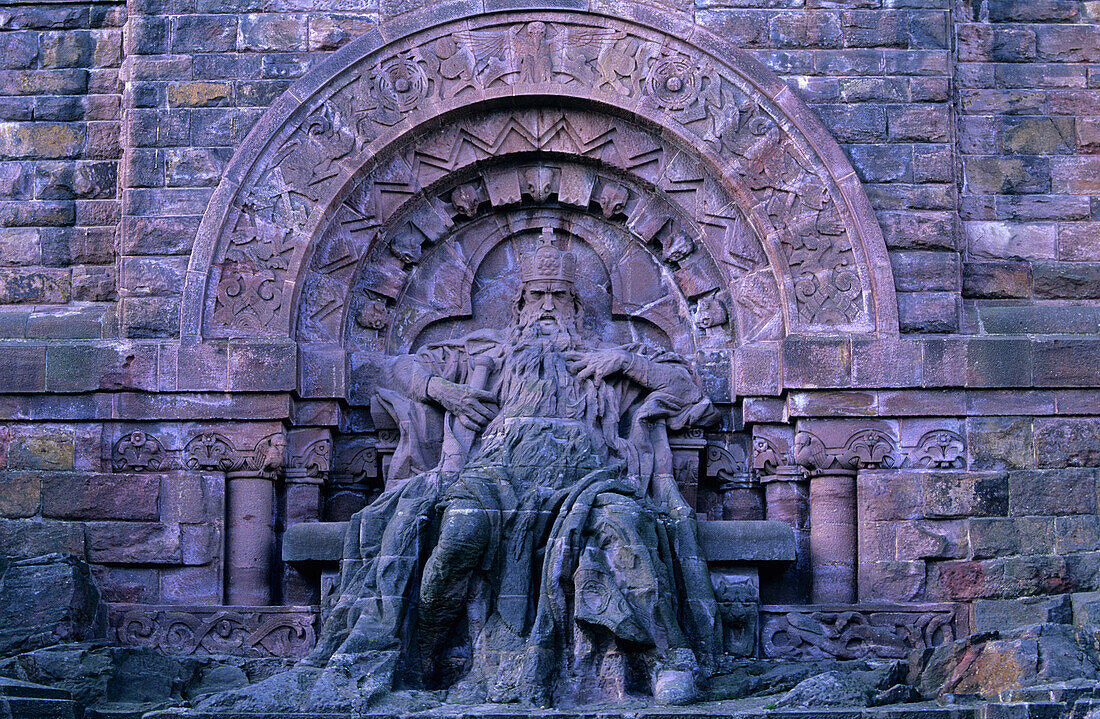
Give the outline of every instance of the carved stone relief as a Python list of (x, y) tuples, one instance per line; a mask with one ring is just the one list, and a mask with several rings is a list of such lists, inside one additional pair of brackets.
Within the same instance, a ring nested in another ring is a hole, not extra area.
[[(497, 207), (523, 201), (547, 202), (557, 182), (559, 204), (584, 200), (584, 209), (635, 228), (645, 200), (622, 179), (589, 181), (551, 163), (456, 180), (440, 193), (433, 189), (464, 166), (515, 152), (588, 157), (649, 183), (688, 220), (658, 239), (664, 263), (688, 263), (702, 246), (721, 269), (729, 299), (708, 299), (699, 315), (700, 333), (722, 326), (722, 313), (741, 315), (770, 291), (777, 310), (761, 315), (781, 315), (779, 331), (811, 332), (826, 328), (859, 331), (893, 328), (892, 288), (876, 280), (868, 268), (886, 257), (866, 201), (837, 180), (852, 172), (824, 131), (799, 108), (787, 89), (747, 56), (709, 50), (721, 44), (700, 34), (693, 45), (650, 28), (598, 16), (551, 13), (485, 15), (455, 27), (444, 24), (408, 37), (398, 49), (380, 48), (364, 38), (359, 57), (347, 50), (345, 64), (321, 69), (301, 84), (311, 87), (300, 107), (274, 110), (262, 148), (242, 148), (206, 216), (192, 265), (190, 296), (204, 295), (205, 315), (188, 314), (205, 327), (185, 328), (185, 334), (284, 334), (295, 311), (305, 261), (311, 254), (333, 273), (341, 263), (354, 264), (382, 233), (398, 273), (419, 262), (426, 245), (437, 243), (455, 222), (475, 217), (485, 202)], [(497, 96), (510, 97), (518, 112), (497, 113), (471, 133), (465, 121), (445, 123), (434, 139), (418, 129), (432, 118), (469, 105), (467, 117)], [(575, 98), (570, 104), (592, 108), (583, 124), (559, 111), (538, 110), (549, 94)], [(353, 246), (352, 256), (320, 247), (323, 235)], [(377, 329), (379, 313), (356, 308), (366, 329)], [(387, 225), (398, 208), (409, 219)], [(643, 118), (647, 124), (633, 125), (625, 116)], [(349, 294), (334, 286), (332, 300)], [(652, 122), (669, 131), (652, 133)], [(210, 275), (209, 294), (201, 287)]]

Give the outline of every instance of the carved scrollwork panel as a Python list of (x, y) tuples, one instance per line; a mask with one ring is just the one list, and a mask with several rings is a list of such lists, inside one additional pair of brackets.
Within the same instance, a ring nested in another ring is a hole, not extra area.
[(116, 604), (110, 607), (109, 622), (113, 639), (123, 646), (154, 648), (169, 655), (192, 655), (225, 654), (241, 656), (303, 658), (314, 646), (316, 616), (308, 607), (196, 607)]

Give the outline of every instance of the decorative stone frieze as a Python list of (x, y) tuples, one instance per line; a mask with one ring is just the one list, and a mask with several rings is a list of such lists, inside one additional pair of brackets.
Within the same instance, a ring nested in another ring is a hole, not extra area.
[(953, 604), (862, 605), (760, 606), (760, 645), (762, 657), (790, 660), (851, 659), (875, 658), (884, 659), (905, 659), (915, 650), (929, 648), (952, 642), (956, 637), (968, 633), (960, 607)]
[(109, 607), (108, 619), (110, 638), (123, 646), (152, 647), (171, 655), (220, 654), (256, 657), (305, 657), (315, 644), (316, 608), (300, 606), (266, 607), (114, 604)]

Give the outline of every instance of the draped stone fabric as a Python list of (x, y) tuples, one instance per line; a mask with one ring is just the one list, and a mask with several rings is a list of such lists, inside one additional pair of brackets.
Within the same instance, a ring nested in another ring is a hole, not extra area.
[[(662, 672), (696, 673), (709, 667), (719, 644), (715, 600), (696, 540), (694, 514), (675, 487), (666, 431), (709, 420), (714, 411), (697, 387), (686, 364), (675, 355), (634, 345), (613, 350), (630, 357), (633, 369), (598, 382), (576, 380), (562, 359), (590, 349), (584, 341), (542, 352), (541, 369), (513, 367), (523, 360), (501, 333), (485, 330), (392, 361), (394, 391), (380, 392), (382, 403), (397, 419), (403, 435), (391, 466), (391, 489), (353, 518), (346, 542), (340, 594), (312, 662), (380, 650), (397, 653), (393, 681), (408, 686), (468, 684), (495, 701), (575, 702), (613, 698), (597, 685), (630, 686), (651, 693)], [(471, 577), (459, 577), (452, 600), (465, 606), (460, 621), (433, 650), (446, 656), (425, 656), (425, 636), (439, 619), (422, 614), (424, 565), (438, 546), (441, 519), (448, 507), (482, 515), (487, 533)], [(500, 401), (500, 412), (479, 437), (469, 437), (450, 412), (441, 423), (413, 399), (427, 376), (470, 385), (479, 362), (496, 368), (477, 382)], [(636, 669), (612, 670), (607, 654), (636, 654)], [(423, 468), (433, 444), (444, 447), (434, 468)], [(469, 458), (452, 470), (456, 450)], [(433, 428), (443, 426), (443, 437), (433, 436)]]

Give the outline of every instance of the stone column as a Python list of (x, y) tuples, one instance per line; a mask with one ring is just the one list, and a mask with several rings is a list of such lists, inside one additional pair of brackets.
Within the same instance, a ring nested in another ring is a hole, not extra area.
[(268, 605), (271, 600), (270, 572), (274, 542), (274, 478), (252, 470), (227, 472), (226, 479), (226, 603), (233, 605)]
[[(331, 433), (326, 429), (310, 429), (294, 429), (288, 435), (288, 466), (284, 473), (285, 491), (284, 528), (299, 523), (318, 522), (320, 518), (322, 489), (330, 471), (332, 451)], [(276, 562), (280, 568), (283, 604), (312, 604), (318, 600), (317, 591), (318, 577), (305, 575), (298, 569), (283, 564), (280, 556)]]
[(260, 440), (251, 456), (241, 466), (226, 473), (226, 603), (232, 605), (264, 606), (272, 602), (272, 568), (274, 541), (275, 479), (285, 460), (285, 441), (279, 433)]
[(802, 603), (809, 599), (811, 574), (809, 528), (809, 498), (804, 470), (793, 461), (791, 450), (793, 432), (789, 427), (759, 426), (754, 428), (753, 447), (753, 468), (764, 490), (764, 512), (766, 520), (783, 522), (794, 530), (796, 555), (794, 564), (786, 570), (781, 581), (768, 600), (777, 603)]
[(820, 438), (807, 431), (799, 431), (795, 436), (793, 457), (810, 475), (809, 500), (809, 542), (812, 579), (812, 599), (815, 604), (850, 604), (856, 601), (857, 553), (856, 512), (856, 472), (850, 463), (842, 462), (837, 455), (828, 451)]
[(852, 470), (838, 470), (820, 472), (810, 479), (809, 494), (809, 542), (813, 581), (812, 597), (814, 604), (848, 604), (856, 601), (857, 544), (856, 525), (856, 473)]

